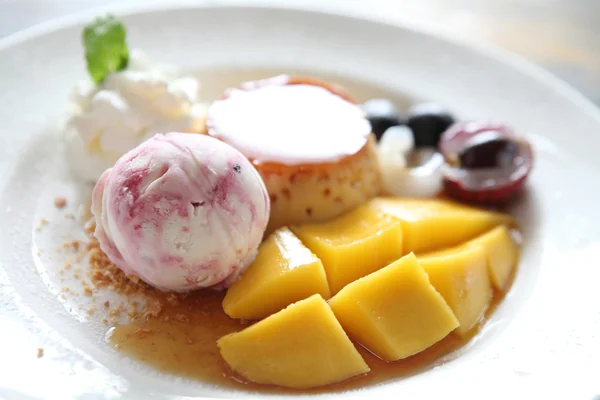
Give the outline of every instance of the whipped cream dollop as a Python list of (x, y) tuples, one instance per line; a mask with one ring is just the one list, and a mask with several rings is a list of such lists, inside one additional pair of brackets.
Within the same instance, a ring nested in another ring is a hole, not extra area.
[(67, 152), (75, 172), (85, 180), (96, 181), (107, 168), (112, 167), (119, 157), (156, 133), (175, 131), (191, 133), (199, 133), (203, 131), (206, 112), (206, 104), (200, 102), (200, 85), (197, 79), (191, 76), (183, 75), (177, 67), (171, 65), (153, 64), (141, 51), (135, 50), (131, 52), (128, 66), (125, 70), (109, 74), (99, 86), (88, 80), (77, 83), (70, 97), (66, 130)]
[(244, 84), (241, 89), (232, 89), (227, 92), (225, 97), (212, 103), (208, 111), (207, 124), (209, 134), (231, 144), (255, 162), (272, 162), (289, 165), (336, 162), (361, 150), (365, 145), (372, 130), (361, 108), (324, 87), (301, 83), (289, 84), (286, 76), (279, 76), (253, 84)]
[(414, 136), (410, 128), (406, 126), (394, 126), (387, 129), (383, 135), (378, 145), (379, 161), (383, 187), (386, 194), (403, 197), (434, 197), (442, 191), (442, 167), (444, 163), (444, 157), (434, 148), (415, 148)]

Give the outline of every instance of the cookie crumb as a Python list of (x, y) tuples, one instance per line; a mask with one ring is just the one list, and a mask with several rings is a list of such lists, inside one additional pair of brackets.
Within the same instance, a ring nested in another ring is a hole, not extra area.
[(153, 334), (155, 332), (151, 329), (147, 328), (139, 328), (134, 331), (133, 334), (142, 339)]
[(62, 244), (65, 249), (69, 249), (76, 253), (78, 253), (81, 247), (81, 242), (78, 240), (69, 240), (71, 241), (66, 241)]
[(129, 306), (127, 312), (129, 316), (129, 317), (134, 318), (137, 316), (137, 307), (138, 303), (135, 301), (133, 301)]
[(179, 295), (179, 296), (173, 293), (169, 293), (166, 298), (167, 303), (168, 303), (173, 306), (175, 306), (179, 304), (181, 297), (181, 295)]
[(159, 316), (162, 311), (164, 306), (163, 305), (160, 301), (153, 299), (152, 300), (148, 302), (146, 306), (146, 310), (143, 316), (144, 316), (145, 319), (155, 318)]
[(183, 314), (175, 314), (174, 319), (179, 322), (186, 323), (189, 321), (189, 317), (187, 315)]
[(120, 307), (113, 308), (109, 310), (109, 314), (111, 317), (115, 317), (120, 315), (122, 311), (121, 306), (118, 306)]
[(36, 231), (41, 231), (41, 229), (45, 226), (49, 224), (49, 221), (45, 218), (41, 218), (39, 223), (37, 227), (36, 226)]
[(40, 348), (37, 349), (37, 358), (42, 358), (44, 355), (44, 349), (40, 347)]
[(62, 209), (67, 206), (67, 200), (65, 197), (61, 196), (57, 196), (54, 201), (55, 208)]
[[(176, 293), (163, 293), (143, 282), (139, 277), (127, 275), (109, 259), (101, 249), (98, 240), (94, 235), (95, 227), (95, 221), (93, 217), (85, 223), (85, 229), (87, 241), (72, 240), (63, 243), (63, 250), (72, 251), (74, 259), (65, 256), (65, 270), (69, 264), (74, 277), (82, 279), (84, 295), (92, 296), (96, 289), (109, 288), (120, 294), (125, 296), (125, 302), (117, 306), (107, 300), (102, 303), (108, 314), (106, 323), (117, 324), (125, 316), (131, 321), (169, 318), (161, 315), (166, 306), (178, 306), (189, 295)], [(182, 313), (172, 318), (180, 322), (188, 322), (190, 317)], [(87, 268), (81, 271), (79, 264), (85, 257)]]

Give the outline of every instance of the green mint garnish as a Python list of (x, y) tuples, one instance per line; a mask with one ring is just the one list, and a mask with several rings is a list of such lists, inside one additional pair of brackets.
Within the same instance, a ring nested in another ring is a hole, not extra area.
[(83, 33), (83, 43), (85, 50), (85, 56), (87, 63), (87, 69), (93, 80), (98, 84), (102, 82), (108, 74), (125, 69), (127, 66), (129, 58), (129, 53), (126, 41), (126, 30), (124, 25), (113, 16), (109, 15), (103, 18), (98, 18), (93, 22), (85, 27)]

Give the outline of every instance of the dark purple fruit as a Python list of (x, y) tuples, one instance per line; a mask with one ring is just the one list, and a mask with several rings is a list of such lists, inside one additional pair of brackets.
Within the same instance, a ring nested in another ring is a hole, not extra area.
[(496, 131), (487, 131), (479, 134), (469, 139), (465, 142), (464, 146), (458, 153), (458, 160), (461, 167), (467, 169), (490, 168), (509, 168), (513, 162), (518, 153), (518, 146), (513, 140), (503, 137)]
[(373, 134), (376, 136), (377, 140), (381, 138), (387, 129), (393, 126), (402, 125), (406, 125), (406, 119), (400, 113), (393, 103), (389, 99), (378, 98), (369, 100), (363, 104), (363, 109), (366, 115), (367, 120), (370, 122)]
[(518, 191), (523, 187), (533, 165), (533, 150), (530, 144), (526, 139), (515, 134), (511, 128), (504, 124), (487, 121), (456, 123), (441, 136), (439, 147), (447, 164), (443, 170), (445, 191), (451, 196), (460, 200), (477, 203), (498, 204), (510, 199)]
[(440, 138), (446, 129), (454, 123), (454, 117), (446, 110), (436, 103), (423, 103), (415, 106), (410, 109), (408, 115), (408, 126), (412, 129), (414, 136), (415, 147), (437, 147)]

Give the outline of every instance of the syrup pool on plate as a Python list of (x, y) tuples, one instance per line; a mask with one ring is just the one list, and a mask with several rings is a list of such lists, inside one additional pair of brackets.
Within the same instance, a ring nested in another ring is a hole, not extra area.
[[(225, 314), (222, 307), (223, 293), (207, 291), (195, 293), (173, 305), (169, 305), (164, 299), (164, 294), (154, 290), (150, 297), (156, 300), (164, 301), (166, 305), (159, 318), (148, 321), (135, 322), (111, 328), (107, 334), (108, 341), (120, 351), (163, 372), (209, 383), (239, 389), (268, 392), (298, 392), (292, 389), (257, 384), (248, 381), (231, 370), (223, 360), (216, 345), (216, 341), (224, 335), (241, 330), (252, 322), (232, 319)], [(322, 388), (309, 389), (310, 392), (340, 391), (372, 385), (391, 379), (410, 376), (431, 368), (447, 359), (459, 356), (462, 348), (467, 346), (472, 337), (477, 335), (487, 319), (502, 300), (503, 294), (496, 293), (486, 314), (477, 327), (467, 337), (449, 336), (423, 352), (404, 360), (396, 362), (387, 362), (374, 355), (357, 343), (356, 347), (371, 369), (370, 373)]]

